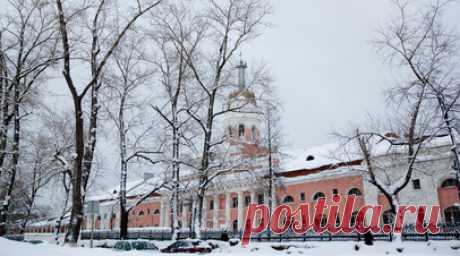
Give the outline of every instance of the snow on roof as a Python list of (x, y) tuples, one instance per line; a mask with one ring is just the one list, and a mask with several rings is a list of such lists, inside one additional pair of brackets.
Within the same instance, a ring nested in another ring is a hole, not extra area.
[[(324, 166), (353, 161), (362, 159), (361, 153), (357, 147), (351, 143), (346, 145), (338, 143), (329, 143), (304, 150), (300, 149), (292, 150), (287, 153), (287, 157), (283, 161), (281, 172), (309, 169), (315, 169)], [(406, 152), (405, 146), (393, 146), (386, 140), (377, 141), (372, 142), (369, 148), (373, 156), (382, 156), (389, 153)], [(424, 142), (424, 147), (432, 148), (436, 147), (445, 146), (450, 144), (450, 136), (440, 136), (438, 137), (434, 137)]]
[(325, 165), (337, 163), (342, 161), (337, 158), (336, 154), (339, 148), (339, 143), (330, 143), (310, 148), (305, 150), (299, 149), (293, 150), (287, 153), (287, 158), (283, 159), (282, 172), (298, 170), (305, 169), (313, 169)]
[[(127, 182), (126, 187), (128, 197), (133, 196), (143, 195), (150, 192), (154, 189), (159, 185), (161, 181), (158, 177), (153, 177), (146, 180), (143, 179)], [(119, 185), (113, 187), (105, 193), (97, 195), (88, 196), (85, 201), (96, 201), (113, 200), (118, 198)]]

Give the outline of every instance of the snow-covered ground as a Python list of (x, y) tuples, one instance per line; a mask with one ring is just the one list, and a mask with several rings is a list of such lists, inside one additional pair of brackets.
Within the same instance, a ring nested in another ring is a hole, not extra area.
[[(422, 242), (405, 242), (400, 246), (404, 248), (402, 253), (397, 252), (395, 243), (383, 242), (378, 242), (373, 246), (369, 247), (355, 242), (317, 242), (295, 243), (282, 243), (290, 246), (289, 250), (277, 251), (270, 247), (276, 243), (252, 243), (246, 248), (238, 246), (231, 247), (226, 244), (221, 242), (221, 248), (215, 249), (210, 255), (258, 255), (262, 256), (273, 255), (301, 255), (330, 256), (339, 255), (344, 256), (349, 255), (354, 256), (363, 255), (409, 255), (420, 256), (449, 255), (456, 256), (460, 255), (460, 249), (451, 249), (460, 245), (459, 241), (433, 241), (428, 243)], [(0, 255), (3, 256), (74, 256), (125, 256), (136, 255), (140, 256), (147, 255), (161, 255), (162, 253), (158, 251), (136, 251), (122, 252), (109, 249), (81, 247), (74, 248), (70, 247), (53, 245), (49, 243), (34, 245), (23, 242), (12, 241), (0, 238)], [(163, 242), (155, 242), (161, 249), (169, 243), (165, 241)], [(355, 251), (355, 245), (359, 245), (359, 250)], [(172, 254), (180, 256), (180, 254)]]

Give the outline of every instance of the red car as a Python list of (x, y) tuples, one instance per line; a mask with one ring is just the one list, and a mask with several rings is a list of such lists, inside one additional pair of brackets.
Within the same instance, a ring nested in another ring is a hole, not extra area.
[(161, 249), (161, 252), (166, 253), (209, 253), (212, 251), (212, 247), (206, 242), (201, 240), (197, 240), (188, 239), (184, 240), (180, 240), (173, 243), (167, 247), (163, 249)]

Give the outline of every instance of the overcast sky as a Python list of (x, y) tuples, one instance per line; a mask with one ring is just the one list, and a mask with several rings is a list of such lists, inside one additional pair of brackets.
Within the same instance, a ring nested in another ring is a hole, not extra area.
[[(273, 27), (268, 30), (259, 38), (243, 49), (242, 54), (249, 63), (263, 60), (271, 70), (275, 79), (275, 83), (284, 105), (283, 125), (287, 138), (287, 148), (292, 149), (306, 148), (331, 142), (335, 139), (330, 135), (334, 131), (347, 131), (353, 126), (364, 123), (369, 115), (383, 115), (385, 107), (384, 88), (390, 86), (395, 79), (396, 74), (389, 72), (387, 64), (383, 63), (372, 42), (377, 34), (377, 28), (389, 20), (396, 12), (390, 0), (272, 0), (274, 13), (268, 18)], [(107, 184), (116, 184), (119, 176), (112, 171), (119, 169), (117, 151), (109, 152), (107, 142), (103, 138), (98, 140), (99, 148), (104, 148), (103, 162), (105, 162), (103, 176)], [(53, 86), (50, 103), (58, 107), (71, 108), (67, 90), (61, 82)], [(446, 15), (446, 21), (452, 26), (458, 26), (460, 14), (460, 3), (452, 4)], [(416, 0), (417, 4), (429, 0)]]
[[(372, 43), (376, 36), (378, 27), (385, 24), (396, 12), (390, 0), (295, 0), (283, 1), (273, 0), (274, 13), (269, 19), (273, 27), (244, 50), (243, 54), (250, 62), (261, 58), (267, 63), (275, 77), (278, 90), (284, 104), (284, 127), (291, 147), (302, 148), (314, 146), (332, 141), (331, 132), (348, 130), (352, 124), (365, 122), (368, 114), (384, 113), (385, 99), (381, 91), (395, 80), (395, 74), (388, 71), (388, 65), (382, 62), (381, 57)], [(458, 2), (446, 14), (446, 20), (451, 25), (458, 25), (460, 10)]]

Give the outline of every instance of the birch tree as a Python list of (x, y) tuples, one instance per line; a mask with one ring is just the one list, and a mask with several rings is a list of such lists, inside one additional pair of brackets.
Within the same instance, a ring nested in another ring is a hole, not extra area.
[(149, 137), (154, 137), (153, 131), (154, 127), (148, 121), (144, 121), (145, 117), (144, 112), (149, 98), (141, 95), (146, 90), (145, 85), (150, 81), (153, 71), (146, 68), (147, 64), (145, 60), (145, 50), (144, 37), (131, 37), (123, 40), (120, 46), (114, 53), (113, 59), (114, 67), (109, 70), (105, 77), (107, 84), (105, 95), (107, 99), (106, 108), (110, 118), (114, 123), (118, 134), (120, 157), (120, 188), (119, 192), (120, 228), (120, 239), (128, 239), (128, 212), (126, 192), (128, 191), (126, 186), (130, 162), (138, 160), (143, 160), (152, 165), (155, 165), (161, 161), (154, 158), (156, 154), (161, 154), (164, 142), (161, 140), (153, 141), (158, 144), (156, 150), (152, 150), (152, 145), (146, 146)]
[[(56, 6), (58, 12), (59, 28), (62, 53), (63, 53), (62, 72), (67, 87), (70, 93), (74, 108), (75, 128), (75, 158), (72, 173), (72, 208), (70, 226), (71, 244), (75, 245), (78, 239), (83, 217), (83, 209), (84, 195), (90, 174), (95, 150), (98, 121), (98, 112), (100, 107), (99, 98), (99, 91), (102, 85), (101, 77), (107, 62), (117, 48), (120, 42), (127, 34), (129, 30), (139, 18), (157, 6), (162, 1), (137, 1), (126, 20), (119, 30), (115, 32), (109, 29), (108, 22), (115, 21), (109, 11), (109, 3), (103, 0), (97, 1), (94, 5), (84, 2), (72, 7), (64, 4), (62, 0), (55, 0)], [(75, 80), (72, 71), (76, 64), (77, 54), (83, 55), (89, 64), (89, 74), (84, 82)], [(85, 132), (84, 102), (89, 96), (89, 124), (86, 128), (88, 132)], [(78, 25), (89, 23), (89, 28), (80, 32)], [(88, 39), (88, 44), (79, 44), (81, 39)], [(83, 31), (88, 33), (87, 38), (81, 35)]]
[(414, 11), (414, 6), (407, 1), (395, 1), (395, 6), (399, 13), (395, 20), (390, 23), (381, 30), (377, 43), (390, 59), (390, 63), (409, 72), (411, 82), (409, 86), (404, 87), (399, 90), (406, 93), (415, 88), (423, 88), (426, 92), (425, 99), (430, 102), (438, 109), (439, 125), (436, 121), (436, 127), (443, 127), (438, 131), (450, 135), (451, 151), (455, 163), (457, 186), (460, 190), (459, 172), (460, 172), (458, 147), (455, 128), (456, 117), (454, 113), (456, 104), (458, 104), (460, 95), (460, 82), (458, 74), (458, 36), (453, 30), (443, 23), (443, 13), (450, 7), (452, 1), (433, 1), (427, 5), (420, 7)]
[(180, 167), (183, 162), (180, 156), (182, 150), (181, 146), (187, 144), (186, 134), (190, 126), (186, 125), (190, 118), (186, 113), (187, 107), (185, 103), (184, 94), (185, 87), (190, 85), (192, 76), (189, 68), (187, 64), (187, 57), (186, 53), (193, 55), (199, 42), (203, 39), (204, 28), (199, 26), (193, 15), (182, 1), (167, 3), (169, 4), (163, 5), (160, 12), (152, 17), (152, 29), (148, 33), (152, 41), (152, 47), (158, 50), (157, 56), (153, 62), (154, 66), (159, 71), (159, 75), (161, 94), (165, 96), (165, 101), (151, 107), (154, 111), (167, 126), (170, 135), (171, 155), (168, 161), (170, 164), (172, 172), (171, 176), (173, 181), (171, 197), (172, 213), (172, 240), (176, 240), (179, 229), (179, 215), (180, 175)]
[(208, 1), (209, 7), (201, 14), (203, 25), (210, 29), (206, 33), (206, 39), (200, 45), (202, 49), (194, 54), (186, 51), (187, 59), (187, 64), (191, 70), (196, 84), (203, 94), (201, 116), (193, 111), (186, 111), (196, 121), (203, 133), (201, 160), (198, 172), (198, 191), (195, 206), (193, 210), (193, 225), (192, 229), (195, 236), (199, 238), (203, 211), (203, 200), (210, 175), (209, 171), (212, 148), (217, 145), (213, 138), (214, 122), (218, 117), (232, 110), (228, 109), (221, 110), (217, 109), (218, 98), (228, 85), (231, 66), (231, 59), (246, 42), (258, 36), (267, 25), (264, 20), (271, 11), (270, 6), (266, 1), (258, 0), (232, 0), (224, 3), (215, 1)]
[(16, 180), (20, 158), (21, 124), (23, 118), (27, 115), (25, 106), (31, 102), (36, 90), (36, 86), (40, 83), (49, 67), (56, 62), (55, 52), (56, 48), (55, 39), (56, 32), (54, 28), (55, 22), (53, 18), (51, 5), (43, 1), (21, 1), (8, 1), (0, 20), (1, 24), (0, 33), (0, 102), (1, 106), (0, 117), (0, 177), (8, 175), (6, 186), (2, 192), (3, 202), (0, 211), (0, 236), (6, 232), (5, 223), (10, 205), (10, 201)]

